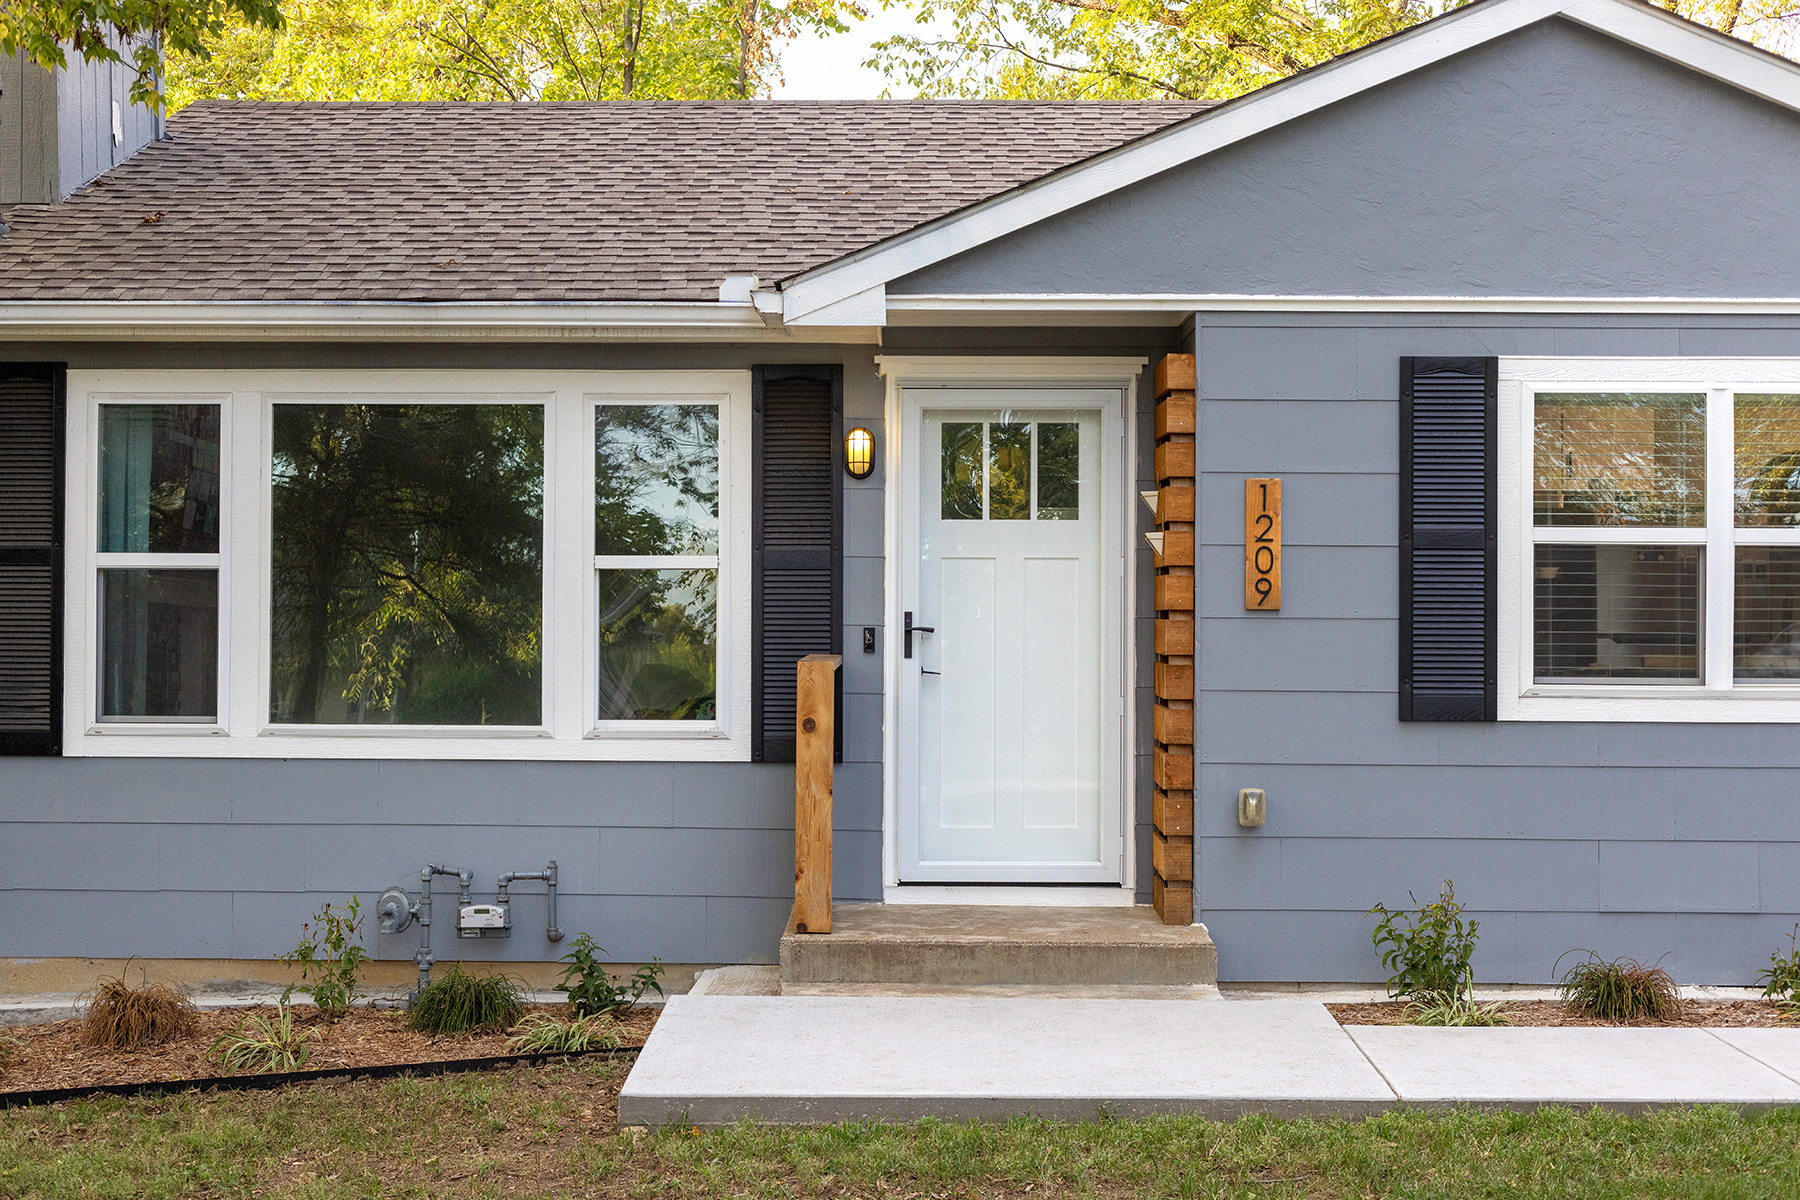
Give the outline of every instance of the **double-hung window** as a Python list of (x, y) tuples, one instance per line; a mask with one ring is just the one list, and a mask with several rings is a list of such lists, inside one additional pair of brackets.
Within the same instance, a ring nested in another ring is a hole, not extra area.
[(1501, 555), (1502, 620), (1501, 667), (1501, 716), (1519, 719), (1800, 720), (1800, 361), (1668, 360), (1501, 360), (1501, 522), (1515, 532)]
[(86, 547), (70, 557), (69, 656), (91, 664), (64, 700), (67, 753), (193, 753), (295, 757), (749, 758), (749, 381), (747, 372), (147, 372), (73, 373), (70, 380), (71, 462), (88, 464), (69, 493)]

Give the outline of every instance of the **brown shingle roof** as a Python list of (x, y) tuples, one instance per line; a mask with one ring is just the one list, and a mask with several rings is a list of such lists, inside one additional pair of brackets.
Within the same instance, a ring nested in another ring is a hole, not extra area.
[(60, 205), (14, 207), (0, 245), (0, 299), (83, 301), (504, 301), (713, 300), (728, 273), (783, 278), (1173, 123), (1207, 106), (1193, 103), (1021, 102), (844, 102), (476, 104), (277, 103), (210, 101), (194, 105), (170, 122), (171, 140), (153, 144), (88, 189)]

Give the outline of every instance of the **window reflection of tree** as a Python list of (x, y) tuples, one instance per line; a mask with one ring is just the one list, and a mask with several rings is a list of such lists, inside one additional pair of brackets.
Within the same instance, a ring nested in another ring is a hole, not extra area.
[(274, 409), (272, 719), (288, 723), (537, 724), (541, 719), (543, 412), (533, 405), (282, 404)]
[[(596, 554), (601, 556), (716, 555), (719, 551), (718, 408), (711, 404), (601, 405), (596, 409)], [(598, 717), (602, 720), (711, 720), (716, 714), (717, 570), (711, 567), (668, 569), (606, 567), (597, 571)]]

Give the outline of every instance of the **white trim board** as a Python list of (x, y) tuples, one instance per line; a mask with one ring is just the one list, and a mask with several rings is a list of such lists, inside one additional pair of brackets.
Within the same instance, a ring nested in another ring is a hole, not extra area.
[(1070, 294), (931, 294), (888, 296), (886, 319), (891, 326), (934, 326), (953, 318), (956, 324), (980, 326), (1079, 324), (1089, 326), (1177, 326), (1196, 313), (1219, 312), (1347, 314), (1466, 314), (1791, 315), (1800, 314), (1800, 297), (1735, 298), (1709, 297), (1350, 296), (1288, 296), (1245, 294)]
[(783, 283), (785, 320), (795, 322), (907, 275), (1351, 97), (1553, 17), (1561, 17), (1789, 109), (1800, 111), (1800, 66), (1636, 0), (1483, 0), (1200, 114), (1144, 138), (796, 276)]

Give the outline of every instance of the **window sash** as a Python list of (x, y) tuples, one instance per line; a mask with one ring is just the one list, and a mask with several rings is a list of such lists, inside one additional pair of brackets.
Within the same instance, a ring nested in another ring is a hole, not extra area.
[[(1519, 687), (1503, 705), (1503, 717), (1579, 719), (1690, 719), (1666, 711), (1671, 698), (1680, 696), (1735, 701), (1736, 716), (1719, 716), (1719, 709), (1688, 709), (1696, 719), (1800, 719), (1800, 678), (1765, 680), (1736, 678), (1736, 602), (1737, 550), (1744, 547), (1800, 547), (1800, 527), (1736, 524), (1736, 397), (1741, 394), (1800, 395), (1800, 361), (1726, 365), (1714, 360), (1672, 360), (1601, 364), (1567, 360), (1502, 360), (1502, 406), (1512, 430), (1512, 460), (1504, 474), (1502, 507), (1511, 509), (1508, 525), (1519, 531), (1518, 549), (1505, 574), (1515, 582), (1507, 590), (1517, 608), (1502, 626), (1516, 632), (1510, 653)], [(1534, 660), (1538, 631), (1532, 567), (1536, 546), (1547, 545), (1691, 545), (1703, 548), (1705, 561), (1700, 596), (1704, 661), (1699, 682), (1595, 683), (1538, 680)], [(1534, 489), (1536, 468), (1535, 412), (1539, 393), (1695, 392), (1706, 393), (1705, 524), (1697, 527), (1545, 525), (1536, 522)], [(1564, 712), (1534, 707), (1544, 700), (1567, 701)], [(1579, 375), (1585, 367), (1603, 367), (1617, 374)], [(1792, 706), (1787, 710), (1768, 709), (1769, 703)]]

